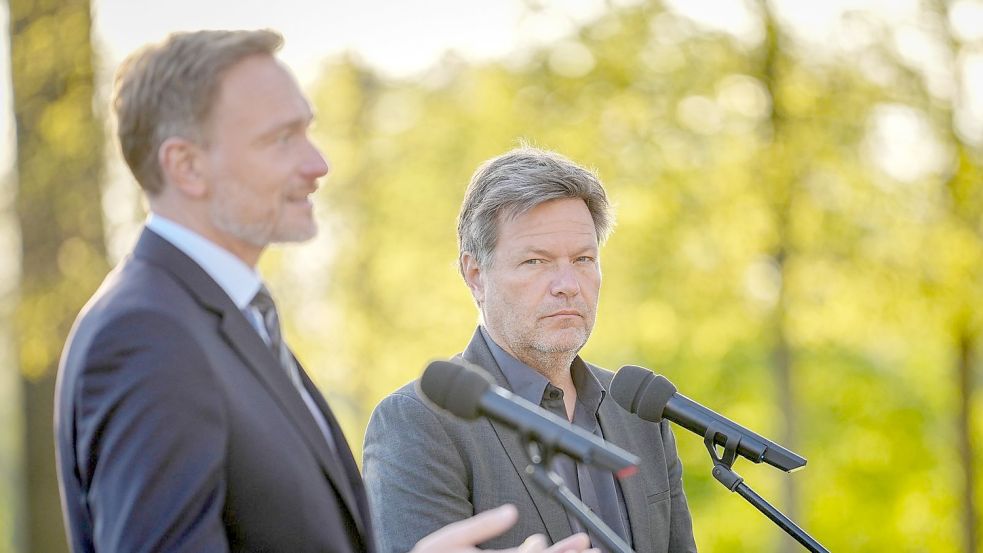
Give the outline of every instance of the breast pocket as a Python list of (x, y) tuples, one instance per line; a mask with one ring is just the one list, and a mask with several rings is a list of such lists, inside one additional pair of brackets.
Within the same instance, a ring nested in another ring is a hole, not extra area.
[(670, 496), (670, 489), (663, 490), (665, 491), (647, 495), (647, 502), (650, 506), (657, 503), (667, 501)]
[[(665, 491), (647, 495), (649, 529), (648, 527), (647, 532), (652, 544), (651, 551), (667, 551), (669, 542), (670, 514), (670, 489), (663, 490)], [(639, 550), (648, 549), (643, 547), (638, 547)], [(636, 547), (642, 545), (636, 543)]]

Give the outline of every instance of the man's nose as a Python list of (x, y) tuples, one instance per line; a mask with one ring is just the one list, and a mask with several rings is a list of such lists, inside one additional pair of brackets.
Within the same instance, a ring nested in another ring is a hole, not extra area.
[(560, 263), (555, 270), (551, 284), (551, 294), (556, 295), (577, 296), (580, 291), (580, 284), (576, 270), (572, 264), (566, 263)]
[(307, 142), (308, 147), (301, 169), (304, 176), (312, 180), (324, 176), (330, 171), (330, 167), (326, 159), (322, 153), (309, 139)]

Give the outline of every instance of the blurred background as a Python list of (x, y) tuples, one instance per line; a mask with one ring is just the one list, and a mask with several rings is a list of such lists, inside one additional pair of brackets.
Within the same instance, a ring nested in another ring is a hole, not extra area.
[[(520, 139), (560, 152), (598, 171), (618, 209), (618, 227), (602, 254), (604, 280), (598, 322), (583, 357), (611, 369), (637, 363), (666, 375), (685, 394), (809, 458), (807, 468), (791, 475), (740, 460), (734, 468), (757, 490), (833, 551), (976, 552), (980, 546), (983, 305), (983, 0), (848, 0), (421, 0), (345, 2), (243, 1), (10, 0), (0, 3), (0, 530), (0, 552), (64, 552), (51, 431), (53, 385), (58, 356), (73, 319), (105, 274), (129, 249), (146, 213), (136, 185), (119, 161), (107, 104), (113, 70), (125, 54), (176, 29), (274, 27), (285, 34), (284, 59), (293, 66), (319, 113), (314, 135), (333, 166), (317, 197), (322, 232), (314, 242), (270, 249), (261, 266), (281, 306), (289, 340), (334, 407), (357, 453), (373, 406), (388, 393), (418, 375), (429, 360), (458, 353), (473, 332), (477, 313), (456, 271), (455, 216), (470, 174), (480, 162), (518, 145)], [(702, 440), (679, 429), (677, 436), (700, 551), (797, 551), (802, 549), (747, 503), (715, 482)]]

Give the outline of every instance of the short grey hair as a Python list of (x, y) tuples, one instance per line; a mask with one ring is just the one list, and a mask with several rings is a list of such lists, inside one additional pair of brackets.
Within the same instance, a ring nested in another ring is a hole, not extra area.
[(475, 171), (467, 188), (458, 219), (459, 268), (464, 275), (463, 253), (471, 253), (479, 267), (487, 267), (496, 246), (501, 222), (517, 217), (543, 203), (556, 199), (578, 198), (584, 201), (593, 219), (598, 245), (604, 244), (614, 225), (614, 214), (602, 184), (595, 173), (579, 166), (569, 159), (557, 153), (528, 146), (522, 146), (485, 162)]

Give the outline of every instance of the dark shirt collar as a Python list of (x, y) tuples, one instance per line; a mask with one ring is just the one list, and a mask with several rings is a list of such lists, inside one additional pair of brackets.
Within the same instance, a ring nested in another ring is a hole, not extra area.
[[(514, 357), (497, 344), (490, 336), (484, 326), (479, 326), (481, 334), (499, 367), (502, 371), (513, 393), (536, 405), (541, 405), (549, 381), (545, 376)], [(578, 355), (571, 364), (571, 373), (578, 400), (595, 417), (606, 392), (595, 376), (588, 368), (586, 364)]]

